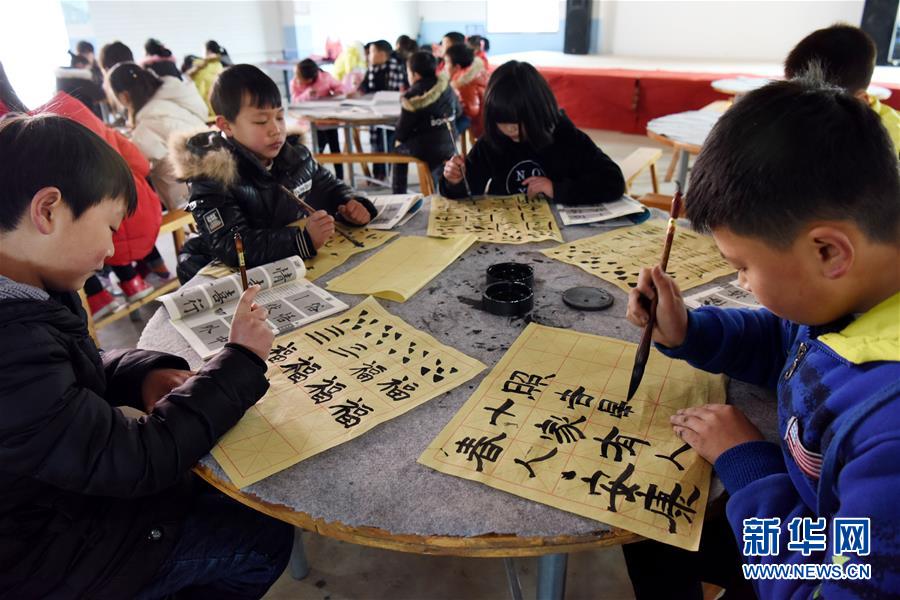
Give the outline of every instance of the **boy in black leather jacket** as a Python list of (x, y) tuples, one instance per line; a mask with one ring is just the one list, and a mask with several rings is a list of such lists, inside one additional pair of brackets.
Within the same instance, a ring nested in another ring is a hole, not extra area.
[[(375, 216), (376, 210), (370, 201), (359, 196), (314, 160), (310, 151), (299, 142), (299, 136), (287, 135), (280, 91), (274, 82), (262, 71), (251, 65), (241, 64), (225, 69), (214, 84), (210, 97), (219, 131), (205, 132), (191, 136), (172, 136), (170, 152), (178, 176), (190, 182), (192, 192), (188, 207), (196, 221), (201, 235), (188, 241), (179, 256), (178, 275), (183, 284), (214, 258), (230, 266), (238, 265), (233, 234), (239, 231), (243, 238), (247, 266), (252, 267), (294, 255), (311, 258), (334, 232), (334, 216), (350, 225), (365, 225)], [(304, 230), (289, 225), (306, 214), (282, 185), (317, 210), (310, 216)]]

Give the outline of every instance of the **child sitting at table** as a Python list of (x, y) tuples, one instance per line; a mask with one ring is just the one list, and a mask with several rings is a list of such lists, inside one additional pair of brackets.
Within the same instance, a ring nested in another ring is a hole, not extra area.
[[(219, 131), (174, 136), (169, 146), (177, 176), (190, 182), (192, 192), (188, 207), (195, 219), (200, 235), (187, 241), (179, 257), (178, 276), (182, 282), (187, 281), (214, 258), (231, 267), (238, 265), (233, 234), (242, 233), (247, 268), (295, 255), (309, 259), (334, 233), (334, 215), (350, 225), (365, 225), (378, 213), (370, 201), (357, 195), (329, 171), (317, 163), (297, 135), (287, 135), (281, 94), (277, 86), (264, 72), (252, 65), (243, 64), (230, 67), (222, 72), (213, 87), (210, 97)], [(291, 224), (307, 215), (292, 195), (297, 196), (317, 210), (309, 218), (305, 228), (299, 230)]]
[[(895, 598), (900, 596), (900, 515), (895, 504), (900, 485), (900, 217), (900, 182), (896, 154), (876, 114), (845, 92), (809, 78), (772, 83), (745, 96), (724, 114), (708, 137), (693, 169), (685, 213), (695, 229), (710, 233), (725, 259), (737, 269), (740, 285), (754, 294), (764, 309), (686, 308), (676, 282), (659, 268), (643, 269), (628, 302), (628, 321), (643, 327), (649, 318), (641, 299), (659, 296), (653, 338), (664, 355), (689, 361), (692, 366), (768, 388), (778, 394), (779, 443), (770, 443), (736, 407), (724, 404), (684, 408), (669, 418), (675, 434), (713, 465), (729, 496), (725, 510), (734, 536), (711, 539), (707, 520), (697, 554), (645, 541), (624, 550), (637, 598), (701, 598), (699, 577), (725, 553), (735, 557), (734, 571), (709, 574), (720, 577), (735, 574), (733, 581), (723, 583), (729, 594), (748, 583), (741, 575), (739, 551), (746, 567), (807, 567), (827, 580), (761, 576), (752, 582), (759, 598)], [(853, 578), (868, 563), (872, 577)]]
[[(406, 65), (393, 50), (391, 44), (385, 40), (378, 40), (367, 44), (368, 68), (358, 90), (362, 94), (372, 94), (379, 91), (402, 91), (409, 87)], [(385, 152), (394, 146), (394, 132), (382, 127), (371, 127), (370, 132), (370, 143), (373, 152)], [(376, 179), (384, 179), (386, 175), (386, 164), (376, 162), (373, 166), (373, 174)]]
[[(436, 60), (429, 52), (420, 51), (413, 54), (408, 61), (408, 75), (412, 85), (401, 99), (402, 110), (396, 128), (397, 153), (415, 156), (427, 163), (435, 178), (439, 177), (443, 164), (455, 151), (455, 129), (450, 133), (460, 109), (458, 100), (446, 76), (438, 77), (435, 72)], [(394, 194), (404, 194), (407, 190), (408, 164), (401, 163), (394, 166), (392, 187)]]
[(824, 71), (824, 79), (830, 83), (846, 90), (852, 95), (872, 108), (879, 116), (883, 125), (887, 130), (893, 143), (896, 155), (900, 150), (900, 113), (867, 93), (875, 68), (877, 49), (871, 37), (860, 28), (844, 24), (837, 24), (830, 27), (814, 31), (798, 43), (790, 52), (785, 60), (784, 69), (786, 78), (792, 78), (804, 73), (814, 65)]
[[(312, 59), (308, 58), (299, 62), (295, 68), (295, 76), (291, 81), (291, 102), (296, 103), (314, 100), (324, 100), (334, 96), (341, 96), (347, 93), (347, 89), (329, 73), (323, 70)], [(322, 154), (327, 146), (334, 153), (340, 153), (339, 130), (335, 126), (319, 127), (317, 131), (318, 143), (318, 152)], [(335, 174), (338, 179), (343, 179), (343, 167), (339, 164), (335, 164)]]
[(624, 194), (625, 184), (621, 169), (560, 111), (555, 98), (546, 81), (530, 63), (510, 61), (496, 69), (489, 81), (484, 100), (484, 134), (473, 147), (467, 157), (454, 156), (445, 164), (440, 184), (441, 195), (451, 198), (462, 198), (467, 194), (464, 176), (473, 195), (489, 194), (496, 195), (526, 194), (530, 197), (542, 194), (556, 203), (571, 205), (600, 203), (616, 200)]
[[(285, 569), (293, 544), (293, 527), (241, 505), (194, 478), (189, 471), (267, 390), (266, 359), (274, 338), (263, 308), (252, 304), (259, 287), (242, 294), (225, 348), (193, 374), (183, 358), (159, 352), (132, 350), (99, 353), (87, 330), (81, 302), (75, 292), (113, 251), (113, 234), (137, 203), (134, 177), (123, 159), (98, 136), (71, 119), (50, 115), (7, 117), (0, 122), (0, 330), (0, 464), (0, 596), (7, 598), (162, 598), (181, 591), (194, 598), (260, 598)], [(149, 414), (134, 418), (119, 407), (143, 410)]]

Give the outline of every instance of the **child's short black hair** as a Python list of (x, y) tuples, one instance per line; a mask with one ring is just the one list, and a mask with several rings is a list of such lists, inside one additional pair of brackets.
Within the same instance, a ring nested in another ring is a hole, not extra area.
[(407, 35), (403, 34), (397, 38), (395, 45), (397, 52), (408, 57), (419, 50), (417, 42)]
[(417, 74), (425, 78), (434, 78), (436, 74), (436, 68), (437, 62), (434, 56), (427, 52), (421, 51), (417, 51), (410, 56), (407, 62), (409, 70), (413, 73)]
[(215, 54), (220, 55), (228, 55), (227, 50), (223, 47), (215, 40), (208, 40), (205, 44), (205, 48), (206, 52)]
[(445, 53), (445, 56), (449, 58), (453, 65), (454, 65), (464, 68), (471, 66), (474, 61), (475, 55), (474, 50), (466, 44), (458, 44), (448, 48)]
[(76, 52), (81, 55), (88, 54), (88, 53), (92, 54), (95, 52), (93, 44), (85, 40), (82, 40), (77, 43), (76, 48)]
[(159, 56), (164, 58), (171, 57), (173, 53), (161, 42), (154, 38), (148, 38), (144, 45), (145, 53), (149, 56)]
[(117, 64), (124, 62), (134, 62), (134, 57), (130, 48), (120, 41), (114, 41), (103, 46), (100, 51), (99, 58), (100, 64), (104, 71), (107, 71)]
[(109, 198), (124, 198), (128, 214), (133, 213), (138, 203), (133, 174), (121, 156), (103, 140), (85, 127), (70, 119), (54, 115), (27, 116), (23, 115), (12, 115), (0, 120), (0, 231), (11, 231), (17, 227), (36, 192), (45, 187), (59, 188), (63, 200), (77, 219), (90, 208)]
[(375, 46), (376, 50), (384, 52), (389, 55), (393, 52), (393, 48), (391, 44), (387, 40), (381, 39), (371, 42), (365, 46), (367, 51), (368, 51), (370, 47)]
[(559, 119), (559, 109), (555, 98), (546, 81), (530, 63), (517, 61), (508, 61), (496, 69), (489, 80), (484, 99), (484, 112), (485, 138), (492, 146), (499, 147), (505, 137), (497, 128), (497, 123), (517, 123), (520, 127), (522, 139), (538, 151), (553, 142), (552, 137)]
[(813, 63), (817, 63), (823, 70), (827, 82), (845, 89), (852, 94), (865, 90), (869, 86), (875, 67), (877, 48), (871, 37), (860, 28), (845, 24), (837, 24), (830, 27), (814, 31), (798, 43), (789, 53), (784, 64), (786, 78), (792, 78), (806, 72)]
[(694, 167), (686, 200), (686, 212), (695, 229), (706, 232), (723, 227), (737, 234), (760, 239), (777, 248), (789, 247), (805, 224), (818, 220), (851, 220), (872, 240), (897, 244), (900, 233), (900, 173), (892, 144), (876, 113), (849, 93), (807, 75), (793, 80), (776, 82), (749, 93), (723, 115), (708, 137)]
[(490, 52), (490, 44), (489, 39), (483, 36), (479, 35), (472, 35), (467, 38), (466, 42), (469, 47), (476, 51), (481, 50), (485, 52)]
[(449, 39), (452, 45), (461, 44), (465, 43), (466, 37), (461, 33), (456, 31), (452, 31), (445, 34), (442, 39), (445, 38)]
[(306, 80), (314, 81), (317, 79), (320, 69), (318, 65), (314, 60), (308, 58), (298, 62), (296, 69), (296, 74)]
[(274, 81), (260, 69), (252, 65), (246, 64), (237, 64), (222, 71), (214, 84), (210, 93), (210, 103), (215, 114), (224, 116), (227, 121), (234, 122), (240, 110), (245, 95), (249, 97), (250, 105), (259, 108), (279, 108), (283, 105), (281, 93)]

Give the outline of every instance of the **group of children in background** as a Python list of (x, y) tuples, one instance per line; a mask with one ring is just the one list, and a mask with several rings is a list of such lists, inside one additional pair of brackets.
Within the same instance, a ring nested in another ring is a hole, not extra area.
[[(266, 74), (252, 65), (224, 66), (225, 53), (211, 53), (196, 69), (220, 70), (205, 97), (171, 71), (172, 56), (156, 41), (142, 69), (120, 43), (105, 46), (98, 60), (114, 99), (128, 111), (137, 158), (88, 110), (41, 108), (36, 117), (7, 117), (0, 124), (0, 341), (11, 350), (0, 354), (0, 592), (19, 596), (70, 595), (161, 597), (182, 589), (224, 597), (259, 598), (284, 569), (291, 546), (291, 527), (242, 507), (188, 477), (189, 468), (266, 392), (266, 355), (273, 341), (253, 287), (243, 294), (226, 348), (194, 374), (180, 357), (145, 351), (99, 354), (85, 331), (76, 290), (120, 252), (120, 235), (130, 220), (158, 218), (160, 199), (146, 184), (150, 164), (167, 157), (175, 184), (190, 182), (189, 208), (200, 230), (179, 255), (178, 276), (186, 282), (213, 258), (235, 266), (234, 233), (242, 233), (248, 267), (293, 255), (312, 257), (334, 232), (335, 221), (361, 227), (376, 215), (372, 203), (327, 171), (286, 127), (281, 92)], [(764, 310), (686, 309), (676, 283), (658, 268), (644, 270), (628, 301), (627, 319), (641, 327), (648, 319), (643, 300), (659, 296), (654, 339), (663, 353), (777, 392), (780, 445), (765, 442), (753, 423), (729, 405), (682, 410), (671, 418), (674, 432), (714, 466), (728, 493), (725, 511), (710, 510), (698, 554), (647, 541), (625, 546), (628, 568), (638, 598), (701, 598), (701, 580), (721, 584), (730, 598), (887, 596), (900, 594), (900, 514), (895, 510), (900, 446), (900, 188), (898, 115), (864, 95), (874, 69), (874, 44), (857, 27), (837, 26), (816, 32), (800, 43), (786, 60), (787, 79), (750, 93), (720, 118), (696, 162), (685, 207), (693, 226), (709, 233)], [(526, 193), (569, 204), (613, 201), (625, 191), (621, 169), (561, 112), (548, 85), (532, 65), (511, 60), (488, 74), (485, 39), (472, 48), (455, 32), (444, 37), (440, 56), (414, 48), (409, 39), (368, 44), (368, 68), (355, 89), (341, 81), (360, 57), (357, 45), (346, 48), (334, 79), (311, 61), (300, 62), (291, 92), (294, 101), (360, 91), (402, 90), (402, 111), (391, 146), (429, 162), (445, 196)], [(779, 518), (783, 536), (791, 516), (870, 518), (871, 556), (838, 557), (835, 551), (805, 553), (782, 546), (779, 555), (743, 559), (756, 562), (872, 562), (874, 577), (866, 581), (744, 580), (739, 569), (743, 518)], [(464, 118), (479, 136), (467, 157), (457, 156), (450, 130)], [(7, 82), (0, 81), (3, 108), (23, 111)], [(153, 266), (152, 243), (123, 254)], [(132, 420), (114, 409), (124, 404), (142, 409), (150, 416)], [(394, 190), (405, 187), (405, 172), (394, 169)], [(468, 112), (460, 100), (475, 95), (478, 109)], [(154, 202), (157, 216), (142, 217), (142, 205)], [(217, 128), (196, 133), (210, 113)], [(317, 210), (306, 216), (294, 194)], [(290, 225), (305, 215), (305, 228)]]

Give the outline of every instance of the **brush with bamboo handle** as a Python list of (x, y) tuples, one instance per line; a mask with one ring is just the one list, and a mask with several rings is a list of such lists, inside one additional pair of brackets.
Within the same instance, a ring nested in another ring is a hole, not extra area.
[[(280, 188), (294, 199), (307, 214), (309, 216), (317, 210), (300, 198), (284, 185), (279, 184)], [(365, 248), (364, 244), (354, 239), (345, 231), (335, 226), (335, 232), (346, 239), (355, 246), (359, 248)]]

